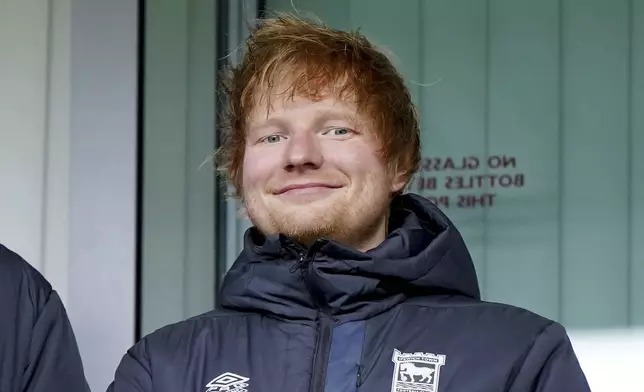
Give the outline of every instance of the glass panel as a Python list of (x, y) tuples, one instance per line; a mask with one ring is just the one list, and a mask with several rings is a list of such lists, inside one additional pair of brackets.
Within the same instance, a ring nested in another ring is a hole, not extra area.
[(629, 69), (631, 73), (630, 95), (632, 97), (629, 108), (631, 123), (630, 122), (629, 152), (631, 165), (629, 182), (631, 189), (629, 203), (632, 207), (629, 215), (630, 223), (630, 262), (629, 269), (631, 294), (629, 314), (633, 325), (644, 325), (644, 179), (644, 110), (640, 110), (644, 107), (644, 1), (633, 2), (633, 7), (630, 17), (631, 34), (630, 38), (631, 50), (631, 63)]
[(215, 198), (214, 175), (210, 158), (215, 148), (215, 27), (216, 17), (215, 2), (208, 0), (146, 2), (144, 107), (144, 125), (142, 275), (142, 335), (146, 334), (162, 326), (212, 309), (214, 305), (215, 277), (215, 223), (214, 202)]
[[(632, 82), (628, 74), (629, 60), (628, 1), (593, 0), (589, 1), (566, 1), (563, 8), (563, 108), (564, 112), (562, 150), (562, 244), (563, 270), (562, 301), (564, 321), (575, 326), (613, 326), (626, 324), (629, 318), (628, 312), (629, 220), (631, 209), (628, 202), (631, 178), (629, 178), (629, 86)], [(601, 294), (588, 298), (601, 287)]]

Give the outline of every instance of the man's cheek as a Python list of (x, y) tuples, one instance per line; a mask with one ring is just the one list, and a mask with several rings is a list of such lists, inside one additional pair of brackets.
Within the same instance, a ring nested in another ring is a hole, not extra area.
[(243, 185), (244, 189), (252, 190), (258, 187), (262, 182), (262, 174), (258, 168), (250, 167), (244, 170), (243, 181)]

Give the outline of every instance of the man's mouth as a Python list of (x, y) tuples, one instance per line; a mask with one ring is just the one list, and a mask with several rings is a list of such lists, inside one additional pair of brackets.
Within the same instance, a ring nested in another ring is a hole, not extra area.
[(312, 182), (309, 183), (292, 184), (284, 187), (275, 192), (276, 195), (280, 195), (290, 193), (313, 193), (321, 191), (336, 189), (340, 188), (341, 186), (333, 184)]

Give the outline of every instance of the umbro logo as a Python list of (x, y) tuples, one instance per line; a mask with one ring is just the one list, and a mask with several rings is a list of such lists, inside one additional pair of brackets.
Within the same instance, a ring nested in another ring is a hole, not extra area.
[(206, 385), (206, 392), (247, 392), (249, 377), (243, 377), (234, 373), (227, 372), (220, 375), (211, 381)]

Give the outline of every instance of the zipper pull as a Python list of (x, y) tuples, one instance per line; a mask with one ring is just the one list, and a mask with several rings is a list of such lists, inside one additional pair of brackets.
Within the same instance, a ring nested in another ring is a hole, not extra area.
[(289, 272), (293, 273), (297, 271), (298, 269), (302, 269), (304, 266), (306, 262), (306, 254), (304, 253), (300, 253), (298, 257), (298, 259), (292, 266), (289, 270)]

